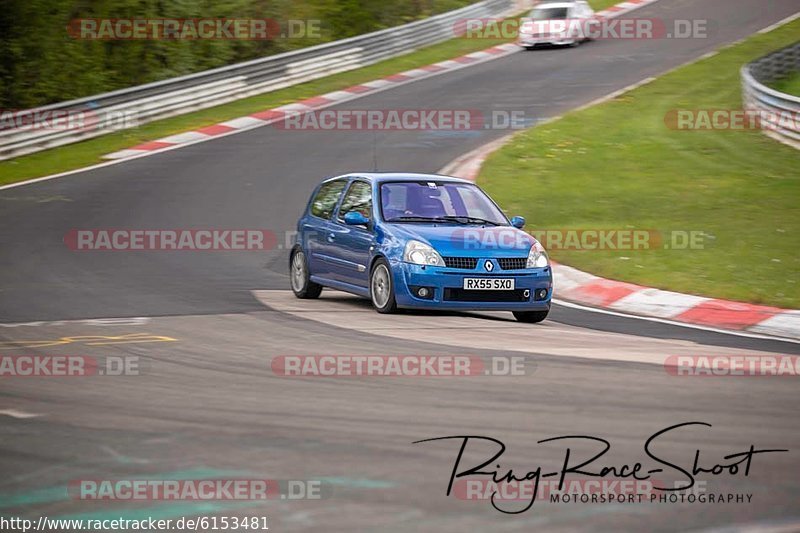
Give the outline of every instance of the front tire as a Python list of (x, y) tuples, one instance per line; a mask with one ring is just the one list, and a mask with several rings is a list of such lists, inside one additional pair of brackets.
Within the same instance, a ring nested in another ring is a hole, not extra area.
[(514, 317), (519, 321), (525, 323), (538, 323), (544, 321), (549, 314), (549, 310), (542, 311), (517, 311), (513, 312)]
[(315, 299), (319, 297), (323, 287), (320, 285), (311, 281), (306, 256), (302, 250), (296, 249), (291, 256), (290, 265), (290, 279), (292, 291), (297, 298), (304, 299)]
[(380, 258), (374, 264), (370, 274), (370, 298), (375, 309), (378, 313), (385, 314), (390, 314), (395, 312), (397, 308), (394, 288), (391, 271), (389, 264), (385, 259)]

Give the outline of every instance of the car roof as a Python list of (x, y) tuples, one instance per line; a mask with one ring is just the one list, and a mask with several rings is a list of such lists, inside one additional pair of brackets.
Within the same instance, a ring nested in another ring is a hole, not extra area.
[(435, 174), (414, 173), (404, 172), (352, 172), (342, 175), (328, 178), (323, 181), (328, 181), (338, 179), (361, 178), (373, 183), (406, 181), (411, 182), (415, 182), (429, 180), (440, 182), (467, 183), (473, 183), (468, 180), (460, 178)]

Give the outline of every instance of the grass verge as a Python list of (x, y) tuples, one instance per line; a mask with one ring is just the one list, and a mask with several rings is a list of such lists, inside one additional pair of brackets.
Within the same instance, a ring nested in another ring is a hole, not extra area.
[(405, 55), (362, 68), (237, 101), (211, 108), (143, 125), (139, 127), (120, 131), (85, 141), (48, 150), (0, 162), (0, 185), (88, 166), (104, 161), (100, 158), (106, 154), (170, 135), (195, 129), (347, 87), (404, 71), (491, 47), (509, 41), (501, 39), (472, 39), (456, 38)]
[(793, 308), (800, 308), (800, 233), (800, 152), (781, 144), (756, 131), (676, 131), (665, 126), (665, 114), (674, 109), (741, 109), (739, 70), (743, 64), (794, 42), (800, 29), (799, 20), (770, 32), (755, 36), (712, 57), (678, 69), (649, 84), (601, 105), (569, 114), (553, 123), (522, 132), (509, 144), (491, 156), (482, 169), (479, 181), (509, 214), (527, 216), (529, 228), (588, 229), (632, 228), (704, 232), (704, 249), (601, 250), (550, 250), (554, 259), (601, 276), (686, 293)]
[(796, 72), (789, 76), (775, 82), (772, 87), (777, 90), (784, 93), (796, 96), (800, 96), (800, 72)]
[(601, 11), (606, 9), (621, 2), (623, 0), (593, 0), (589, 3), (595, 11)]

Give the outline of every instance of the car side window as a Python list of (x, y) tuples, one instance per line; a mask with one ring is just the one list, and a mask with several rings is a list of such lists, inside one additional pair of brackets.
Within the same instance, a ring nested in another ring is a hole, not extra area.
[(313, 200), (311, 207), (311, 214), (317, 217), (325, 219), (330, 219), (346, 183), (343, 179), (326, 183), (321, 186)]
[(372, 218), (372, 189), (370, 184), (362, 181), (356, 181), (351, 184), (342, 202), (339, 212), (339, 220), (343, 222), (345, 214), (351, 211), (356, 211), (368, 218)]

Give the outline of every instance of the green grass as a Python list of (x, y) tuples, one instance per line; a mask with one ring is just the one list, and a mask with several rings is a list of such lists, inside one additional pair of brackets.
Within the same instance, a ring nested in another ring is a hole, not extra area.
[(593, 229), (630, 228), (701, 231), (706, 235), (706, 248), (698, 250), (591, 251), (587, 250), (552, 250), (553, 259), (598, 275), (681, 292), (793, 308), (800, 308), (800, 236), (800, 152), (777, 142), (756, 131), (676, 131), (666, 127), (664, 118), (669, 109), (742, 108), (739, 70), (742, 64), (794, 42), (800, 30), (800, 20), (766, 34), (758, 35), (715, 56), (678, 69), (649, 84), (603, 104), (569, 114), (560, 120), (520, 133), (513, 141), (488, 159), (478, 180), (509, 214), (527, 216), (529, 229)]
[(772, 84), (773, 88), (784, 93), (796, 96), (800, 96), (800, 72), (796, 72), (791, 75)]
[(589, 2), (592, 7), (595, 11), (601, 11), (609, 7), (620, 3), (625, 0), (593, 0)]
[(359, 69), (339, 74), (200, 111), (146, 124), (140, 127), (120, 131), (93, 139), (0, 162), (0, 184), (5, 184), (82, 167), (102, 162), (101, 156), (145, 142), (257, 112), (393, 74), (487, 48), (507, 41), (484, 39), (454, 39), (431, 46), (412, 53)]

